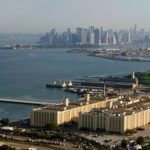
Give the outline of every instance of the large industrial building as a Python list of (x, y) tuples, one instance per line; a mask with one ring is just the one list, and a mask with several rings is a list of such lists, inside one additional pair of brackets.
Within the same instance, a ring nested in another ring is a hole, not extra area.
[(116, 101), (118, 101), (118, 97), (107, 99), (109, 98), (90, 98), (90, 96), (89, 94), (85, 94), (84, 98), (79, 100), (71, 101), (69, 103), (69, 99), (65, 99), (64, 102), (64, 103), (57, 105), (52, 105), (40, 108), (36, 108), (32, 110), (31, 117), (31, 126), (40, 127), (44, 127), (46, 124), (53, 123), (57, 125), (59, 125), (72, 121), (72, 120), (77, 121), (78, 121), (79, 113), (90, 112), (93, 108), (97, 108), (106, 107), (110, 105), (110, 103), (112, 103)]
[(140, 98), (142, 99), (130, 100), (122, 100), (113, 105), (110, 105), (109, 107), (98, 109), (93, 109), (92, 111), (85, 113), (80, 113), (79, 120), (79, 128), (86, 129), (94, 131), (106, 132), (117, 133), (122, 133), (120, 134), (126, 133), (124, 132), (131, 129), (135, 129), (139, 127), (143, 127), (150, 123), (150, 99), (148, 98)]

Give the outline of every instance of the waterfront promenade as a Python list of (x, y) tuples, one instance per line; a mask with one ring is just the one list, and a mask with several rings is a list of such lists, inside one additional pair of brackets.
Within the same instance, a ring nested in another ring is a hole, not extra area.
[(39, 101), (27, 100), (11, 99), (0, 98), (0, 102), (7, 103), (16, 103), (20, 104), (33, 105), (41, 105), (39, 106), (44, 105), (42, 106), (47, 105), (56, 105), (56, 103), (51, 103), (43, 101)]

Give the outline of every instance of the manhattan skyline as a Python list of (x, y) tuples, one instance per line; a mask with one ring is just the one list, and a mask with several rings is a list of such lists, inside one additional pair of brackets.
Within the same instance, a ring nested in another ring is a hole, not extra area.
[(65, 0), (61, 1), (57, 0), (53, 1), (54, 0), (37, 0), (39, 1), (33, 0), (11, 0), (13, 1), (6, 0), (4, 1), (0, 0), (1, 3), (0, 8), (0, 16), (1, 20), (0, 27), (0, 33), (39, 33), (44, 32), (54, 27), (60, 32), (61, 32), (68, 27), (74, 29), (78, 26), (86, 27), (91, 25), (98, 26), (102, 26), (105, 28), (112, 28), (116, 29), (121, 28), (128, 28), (136, 23), (140, 27), (147, 29), (145, 30), (150, 30), (149, 16), (150, 12), (149, 8), (150, 2), (149, 0), (142, 0), (144, 1), (136, 0), (112, 0), (114, 1), (106, 0), (81, 0), (83, 1), (77, 0)]

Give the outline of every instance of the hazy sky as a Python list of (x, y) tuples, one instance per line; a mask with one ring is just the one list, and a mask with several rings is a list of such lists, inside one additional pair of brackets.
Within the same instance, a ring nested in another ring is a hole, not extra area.
[(106, 28), (111, 28), (111, 27), (116, 29), (121, 28), (128, 28), (136, 23), (137, 26), (147, 28), (145, 29), (150, 30), (150, 0), (0, 0), (0, 32), (30, 32), (34, 33), (45, 32), (49, 30), (54, 27), (59, 31), (64, 31), (68, 26), (74, 29), (79, 26), (83, 27), (87, 27), (93, 25), (98, 27), (102, 26)]

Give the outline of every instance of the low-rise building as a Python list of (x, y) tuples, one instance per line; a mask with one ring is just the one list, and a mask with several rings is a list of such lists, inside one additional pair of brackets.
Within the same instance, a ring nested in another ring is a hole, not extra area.
[(92, 130), (96, 131), (105, 132), (120, 133), (122, 134), (129, 129), (135, 129), (139, 127), (143, 127), (148, 124), (150, 123), (150, 99), (146, 98), (144, 99), (140, 99), (128, 102), (129, 103), (122, 102), (120, 101), (117, 105), (113, 105), (113, 106), (109, 108), (93, 109), (92, 111), (85, 113), (80, 113), (79, 118), (79, 128), (89, 129)]
[(108, 106), (113, 103), (117, 101), (118, 101), (118, 97), (112, 98), (90, 98), (90, 95), (86, 93), (83, 99), (81, 99), (73, 101), (69, 101), (69, 99), (65, 99), (64, 102), (64, 103), (57, 105), (52, 105), (41, 108), (36, 108), (32, 110), (31, 117), (31, 126), (40, 127), (44, 127), (46, 124), (53, 123), (57, 125), (59, 125), (72, 121), (78, 121), (79, 113), (89, 112), (90, 111), (94, 108), (99, 108)]

